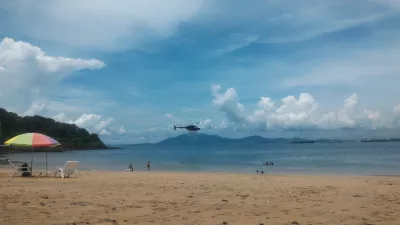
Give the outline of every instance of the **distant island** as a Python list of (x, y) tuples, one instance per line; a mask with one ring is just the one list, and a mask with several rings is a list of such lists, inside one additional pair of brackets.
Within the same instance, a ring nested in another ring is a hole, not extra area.
[(199, 146), (222, 146), (220, 145), (229, 146), (230, 144), (235, 145), (248, 146), (260, 144), (276, 143), (299, 144), (325, 143), (335, 143), (350, 142), (354, 142), (357, 140), (349, 140), (327, 139), (318, 139), (312, 140), (300, 138), (267, 138), (257, 135), (240, 138), (231, 138), (223, 137), (216, 135), (212, 135), (199, 133), (197, 134), (184, 134), (166, 139), (156, 143), (152, 143), (134, 144), (135, 145), (141, 145), (164, 146), (177, 146), (181, 145), (186, 146), (194, 145)]
[[(102, 149), (110, 149), (110, 147), (106, 146), (96, 134), (91, 134), (85, 129), (72, 124), (58, 122), (52, 119), (39, 116), (27, 116), (23, 117), (19, 116), (15, 113), (6, 111), (5, 109), (0, 108), (0, 145), (9, 139), (20, 134), (34, 132), (45, 134), (59, 141), (63, 145), (59, 149), (60, 151), (65, 150), (79, 150)], [(13, 149), (13, 151), (18, 150), (19, 148), (4, 146), (0, 147), (0, 152), (7, 152)], [(40, 149), (44, 151), (46, 149)]]
[(252, 146), (262, 144), (271, 144), (275, 143), (288, 144), (311, 144), (318, 143), (337, 144), (351, 142), (387, 142), (400, 141), (400, 138), (381, 138), (356, 140), (336, 139), (307, 139), (295, 137), (293, 138), (268, 138), (257, 135), (240, 138), (231, 138), (223, 137), (216, 135), (212, 135), (200, 133), (195, 134), (184, 134), (173, 137), (168, 138), (158, 142), (154, 143), (130, 144), (136, 146), (153, 146), (157, 147), (172, 146), (202, 146), (206, 147), (221, 146), (235, 146), (239, 145), (244, 147), (248, 146)]
[(400, 138), (369, 138), (367, 139), (362, 139), (361, 142), (400, 142)]

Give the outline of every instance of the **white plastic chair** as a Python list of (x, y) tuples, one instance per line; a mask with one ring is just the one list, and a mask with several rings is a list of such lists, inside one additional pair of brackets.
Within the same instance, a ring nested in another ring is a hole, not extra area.
[(67, 161), (64, 166), (63, 168), (57, 168), (59, 169), (55, 172), (54, 176), (55, 178), (57, 174), (60, 173), (62, 178), (67, 177), (74, 174), (76, 175), (76, 171), (79, 165), (79, 162), (77, 161)]
[[(12, 177), (17, 173), (21, 173), (21, 174), (25, 172), (27, 172), (32, 173), (31, 169), (29, 167), (25, 167), (17, 166), (10, 161), (12, 160), (7, 159), (7, 160), (10, 164), (12, 166), (16, 169), (14, 170), (16, 171), (10, 172), (9, 176)], [(27, 169), (27, 171), (23, 171), (23, 169)]]

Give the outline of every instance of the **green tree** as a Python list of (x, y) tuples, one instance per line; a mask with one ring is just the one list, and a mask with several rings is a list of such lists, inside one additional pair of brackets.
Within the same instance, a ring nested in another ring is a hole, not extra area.
[(35, 132), (47, 135), (55, 139), (61, 143), (63, 147), (70, 148), (78, 147), (83, 148), (104, 148), (106, 147), (97, 134), (91, 134), (85, 129), (79, 127), (74, 124), (71, 124), (58, 122), (52, 119), (39, 116), (29, 116), (21, 117), (12, 112), (9, 112), (4, 109), (0, 108), (0, 139), (1, 145), (5, 141), (17, 135), (29, 132)]

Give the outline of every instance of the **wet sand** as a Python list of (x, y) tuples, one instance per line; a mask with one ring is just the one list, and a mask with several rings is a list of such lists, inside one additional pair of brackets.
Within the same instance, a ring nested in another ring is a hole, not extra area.
[(31, 178), (19, 177), (9, 178), (4, 168), (0, 173), (0, 224), (129, 224), (153, 224), (162, 225), (199, 224), (203, 225), (236, 224), (244, 225), (275, 224), (342, 224), (355, 225), (380, 224), (385, 225), (400, 224), (400, 178), (392, 176), (356, 177), (289, 175), (263, 175), (180, 173), (154, 172), (93, 172), (79, 171), (78, 176), (64, 179), (58, 178), (35, 177)]

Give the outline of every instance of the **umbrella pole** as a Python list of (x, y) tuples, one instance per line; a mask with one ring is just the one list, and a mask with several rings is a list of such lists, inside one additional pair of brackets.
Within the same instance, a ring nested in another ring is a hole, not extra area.
[(48, 161), (47, 150), (46, 152), (46, 176), (47, 178), (47, 173)]
[(34, 158), (33, 153), (34, 149), (32, 146), (32, 152), (31, 165), (31, 178), (33, 175), (33, 156)]

